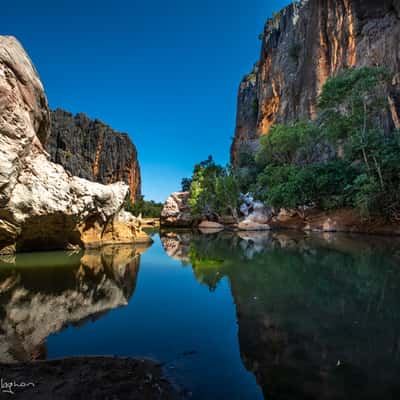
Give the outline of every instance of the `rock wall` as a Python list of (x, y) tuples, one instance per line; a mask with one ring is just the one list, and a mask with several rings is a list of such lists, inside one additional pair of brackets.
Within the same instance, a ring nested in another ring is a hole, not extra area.
[(322, 87), (328, 78), (348, 67), (365, 66), (385, 66), (393, 73), (392, 85), (388, 91), (388, 114), (385, 129), (400, 127), (400, 31), (400, 2), (395, 0), (304, 0), (288, 6), (266, 22), (262, 40), (262, 46), (260, 58), (250, 74), (244, 77), (239, 88), (235, 137), (231, 149), (231, 161), (236, 163), (239, 150), (244, 149), (254, 150), (257, 146), (259, 137), (268, 133), (272, 125), (300, 118), (313, 118), (316, 113), (316, 101)]
[(106, 184), (122, 181), (129, 185), (131, 202), (134, 202), (141, 194), (141, 177), (137, 151), (128, 134), (115, 131), (109, 126), (98, 120), (92, 120), (82, 113), (73, 116), (71, 113), (58, 109), (51, 112), (51, 133), (45, 147), (50, 154), (52, 161), (60, 164), (73, 175), (99, 183)]
[(122, 182), (106, 186), (73, 176), (60, 165), (52, 163), (43, 147), (50, 133), (50, 115), (47, 101), (41, 81), (30, 59), (18, 41), (12, 37), (0, 36), (0, 254), (29, 250), (66, 248), (70, 245), (88, 246), (90, 242), (98, 246), (112, 242), (124, 243), (136, 241), (137, 235), (137, 226), (124, 213), (120, 213), (129, 190), (128, 186)]

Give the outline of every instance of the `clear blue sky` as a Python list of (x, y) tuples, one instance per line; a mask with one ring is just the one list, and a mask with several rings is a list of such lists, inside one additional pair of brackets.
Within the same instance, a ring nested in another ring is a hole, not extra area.
[(219, 163), (226, 164), (229, 160), (229, 148), (234, 131), (237, 89), (242, 76), (248, 73), (260, 52), (259, 34), (267, 17), (290, 2), (282, 0), (142, 0), (115, 0), (111, 1), (95, 0), (45, 1), (9, 1), (2, 7), (0, 19), (1, 34), (15, 35), (22, 43), (30, 55), (39, 72), (52, 108), (60, 107), (74, 113), (82, 111), (94, 118), (98, 118), (118, 130), (129, 133), (138, 149), (143, 181), (143, 193), (147, 199), (164, 200), (169, 193), (179, 189), (181, 178), (190, 175), (194, 164), (212, 154)]

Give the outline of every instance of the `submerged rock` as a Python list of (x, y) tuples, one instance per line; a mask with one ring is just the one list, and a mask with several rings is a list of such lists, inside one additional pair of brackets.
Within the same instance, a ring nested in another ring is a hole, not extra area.
[(129, 191), (128, 185), (120, 182), (107, 186), (85, 180), (71, 175), (62, 166), (52, 163), (43, 147), (49, 135), (50, 129), (50, 118), (47, 100), (39, 77), (30, 59), (18, 41), (12, 37), (0, 36), (0, 91), (1, 95), (0, 108), (0, 254), (10, 253), (22, 250), (55, 249), (67, 248), (69, 244), (86, 246), (90, 243), (100, 245), (111, 241), (120, 242), (136, 241), (137, 233), (136, 229), (126, 229), (122, 235), (115, 228), (120, 220), (115, 218), (122, 208)]
[(162, 210), (160, 222), (162, 226), (181, 227), (190, 227), (194, 222), (190, 209), (188, 202), (189, 196), (189, 192), (175, 192), (170, 195), (166, 201)]

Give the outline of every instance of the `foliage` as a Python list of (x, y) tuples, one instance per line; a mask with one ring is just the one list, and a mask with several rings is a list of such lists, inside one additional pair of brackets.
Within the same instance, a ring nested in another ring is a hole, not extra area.
[(398, 195), (400, 180), (400, 149), (398, 136), (396, 132), (390, 135), (385, 134), (383, 128), (382, 117), (387, 107), (387, 86), (390, 81), (390, 76), (385, 68), (364, 68), (346, 70), (334, 78), (329, 79), (323, 88), (319, 100), (319, 107), (320, 111), (319, 122), (323, 135), (333, 141), (340, 139), (344, 141), (344, 158), (349, 162), (362, 162), (362, 169), (360, 175), (354, 183), (354, 205), (366, 216), (377, 214), (377, 209), (390, 217), (399, 218), (400, 208)]
[(233, 174), (228, 170), (220, 166), (215, 164), (211, 156), (209, 158), (195, 166), (191, 182), (190, 190), (189, 205), (194, 216), (210, 216), (214, 215), (218, 216), (228, 214), (237, 217), (237, 211), (239, 195), (239, 189), (237, 181)]
[(211, 157), (195, 166), (190, 186), (190, 207), (195, 215), (220, 215), (228, 213), (236, 217), (237, 213), (239, 192), (251, 192), (259, 199), (277, 208), (302, 208), (306, 206), (315, 206), (324, 210), (346, 207), (356, 208), (364, 217), (383, 216), (400, 222), (400, 131), (390, 132), (384, 131), (384, 121), (388, 110), (386, 95), (390, 76), (384, 68), (366, 68), (348, 69), (327, 81), (322, 90), (318, 100), (318, 114), (315, 121), (302, 120), (273, 126), (269, 134), (261, 137), (259, 149), (255, 156), (250, 148), (242, 147), (233, 166), (226, 168), (216, 165)]
[(306, 121), (298, 121), (287, 125), (278, 124), (272, 127), (270, 133), (262, 137), (260, 141), (260, 148), (256, 156), (256, 162), (261, 166), (265, 166), (269, 164), (288, 164), (295, 163), (298, 159), (302, 158), (309, 162), (312, 157), (314, 147), (318, 143), (319, 130), (313, 123)]
[(163, 207), (163, 203), (158, 203), (152, 200), (147, 202), (142, 195), (133, 204), (129, 198), (125, 203), (125, 210), (130, 211), (133, 215), (137, 216), (141, 215), (146, 218), (159, 218)]
[(190, 188), (192, 181), (190, 178), (183, 178), (181, 181), (181, 188), (183, 192), (186, 192), (190, 190)]
[[(400, 137), (398, 132), (388, 133), (383, 131), (383, 118), (387, 108), (386, 92), (389, 76), (385, 68), (366, 68), (349, 69), (328, 80), (322, 90), (318, 104), (319, 113), (316, 122), (306, 121), (297, 121), (285, 125), (279, 124), (272, 128), (269, 135), (262, 137), (260, 147), (255, 160), (261, 170), (258, 174), (254, 188), (256, 195), (273, 206), (293, 208), (309, 204), (313, 204), (324, 209), (336, 208), (349, 206), (357, 208), (363, 216), (384, 215), (393, 219), (400, 219)], [(321, 152), (325, 145), (331, 149), (331, 154), (326, 159)]]
[(297, 166), (293, 164), (273, 165), (267, 166), (257, 179), (258, 196), (264, 201), (276, 207), (291, 208), (314, 205), (321, 209), (329, 209), (342, 207), (351, 205), (351, 185), (357, 174), (357, 170), (340, 160), (335, 160), (324, 164), (313, 164), (302, 167)]
[(254, 153), (249, 147), (242, 145), (238, 153), (236, 161), (235, 166), (231, 166), (230, 170), (235, 177), (239, 188), (240, 192), (245, 193), (251, 191), (251, 188), (256, 181), (257, 177), (261, 170), (256, 162)]

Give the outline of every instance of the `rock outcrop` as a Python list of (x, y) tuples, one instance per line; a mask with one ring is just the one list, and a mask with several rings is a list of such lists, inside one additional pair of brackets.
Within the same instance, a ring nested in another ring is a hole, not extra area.
[[(44, 147), (50, 132), (50, 115), (47, 101), (41, 81), (31, 61), (16, 38), (0, 36), (0, 253), (10, 253), (25, 250), (52, 249), (66, 248), (69, 244), (85, 246), (95, 230), (96, 246), (119, 239), (114, 227), (115, 218), (121, 210), (129, 190), (128, 186), (121, 182), (106, 186), (76, 177), (65, 171), (62, 166), (52, 163)], [(136, 240), (136, 233), (132, 228), (130, 236), (124, 238), (124, 242)]]
[(188, 202), (189, 196), (189, 192), (175, 192), (169, 196), (164, 205), (161, 215), (160, 222), (162, 226), (179, 227), (190, 227), (194, 222), (193, 218), (191, 214), (190, 209)]
[(106, 184), (122, 181), (129, 185), (130, 191), (130, 198), (133, 203), (141, 194), (141, 177), (137, 151), (128, 134), (115, 131), (109, 126), (98, 120), (92, 120), (84, 114), (80, 113), (74, 116), (68, 112), (58, 109), (51, 112), (51, 133), (45, 146), (51, 157), (51, 161), (60, 164), (73, 175), (95, 182)]
[(368, 66), (383, 66), (389, 69), (393, 76), (392, 84), (387, 93), (388, 101), (386, 128), (400, 127), (400, 27), (400, 6), (398, 0), (304, 0), (290, 5), (267, 21), (263, 35), (260, 59), (254, 67), (252, 72), (243, 79), (239, 87), (237, 117), (235, 136), (231, 149), (231, 161), (235, 163), (240, 150), (253, 151), (257, 148), (259, 137), (268, 133), (273, 124), (282, 123), (301, 118), (313, 118), (316, 114), (316, 101), (322, 87), (327, 79), (347, 67)]

